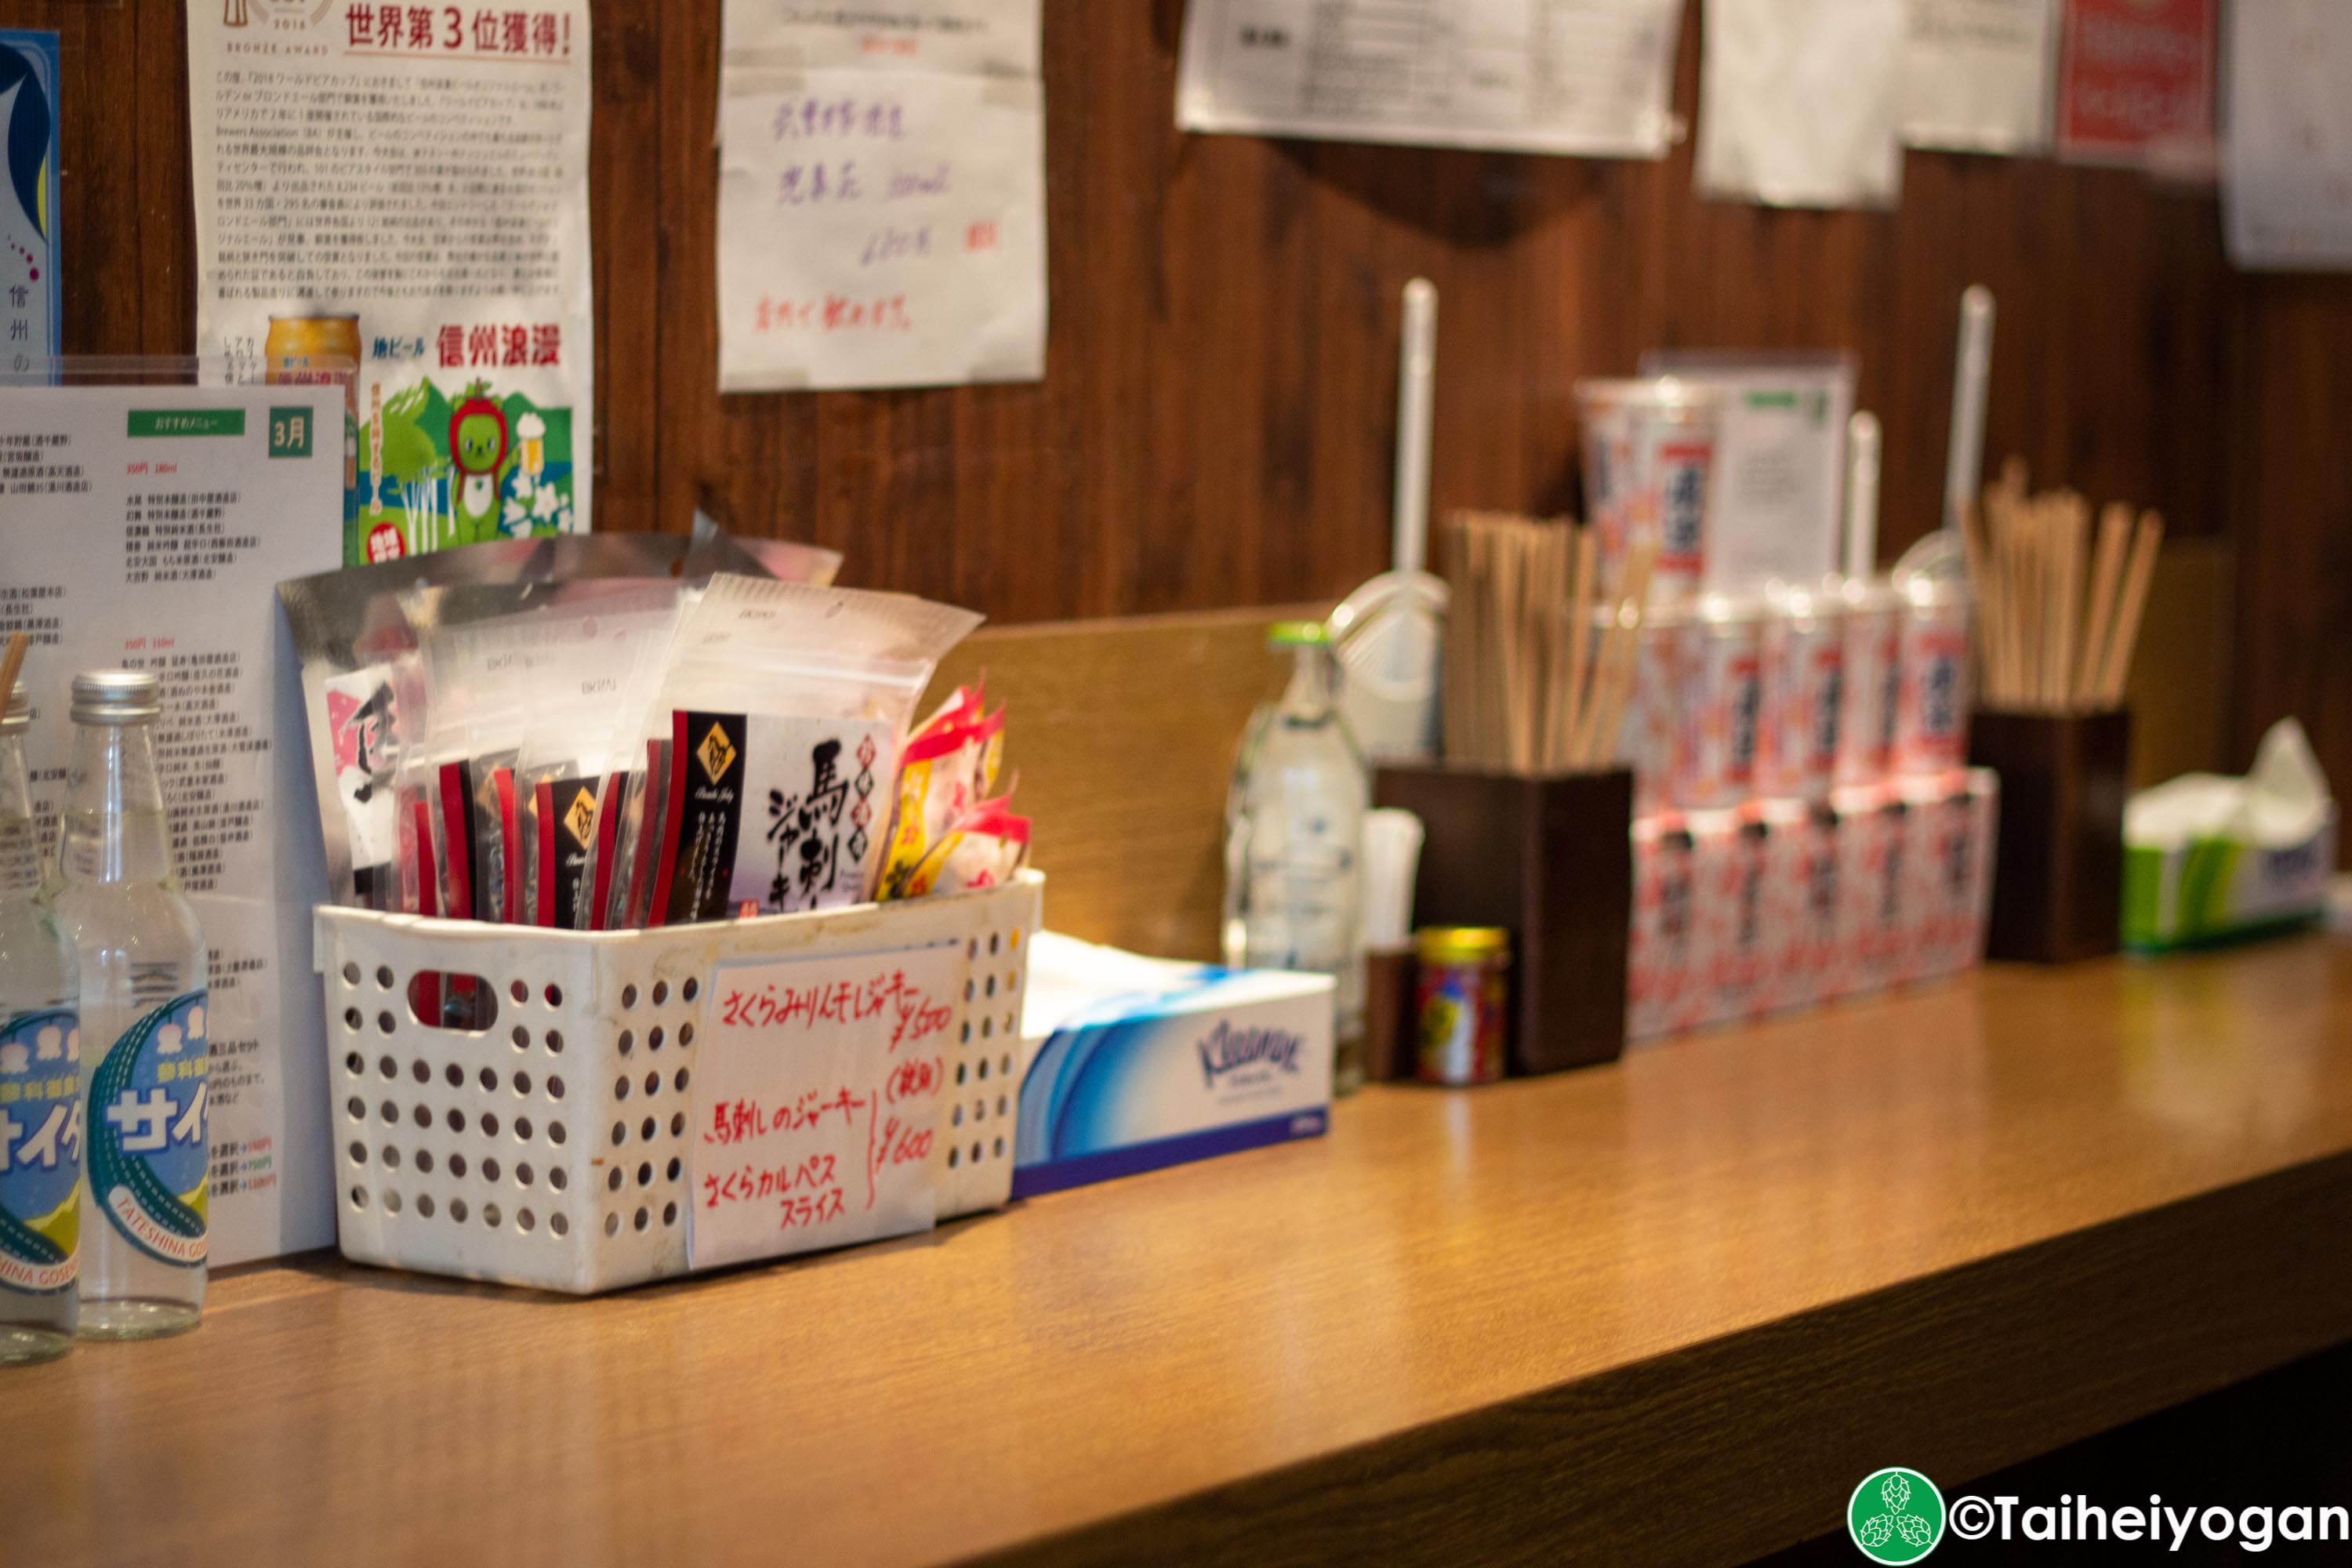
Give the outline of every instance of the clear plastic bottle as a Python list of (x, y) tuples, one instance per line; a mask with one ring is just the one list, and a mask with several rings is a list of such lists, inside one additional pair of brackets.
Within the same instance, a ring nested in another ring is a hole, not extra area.
[(56, 875), (55, 908), (76, 948), (80, 972), (87, 1146), (79, 1332), (85, 1338), (142, 1339), (183, 1331), (197, 1323), (205, 1289), (208, 1206), (206, 951), (195, 917), (179, 886), (154, 758), (151, 728), (159, 710), (158, 683), (152, 672), (110, 671), (79, 675), (72, 683), (74, 742)]
[(51, 1359), (69, 1349), (76, 1321), (83, 1122), (79, 1075), (79, 988), (73, 952), (43, 895), (43, 859), (33, 820), (24, 746), (30, 718), (24, 687), (18, 682), (0, 711), (0, 1366)]
[(1269, 643), (1292, 653), (1295, 668), (1282, 698), (1255, 717), (1243, 745), (1229, 800), (1225, 958), (1229, 964), (1329, 973), (1336, 981), (1335, 1092), (1350, 1093), (1362, 1083), (1364, 970), (1360, 916), (1362, 822), (1370, 801), (1366, 766), (1337, 706), (1339, 668), (1325, 627), (1318, 622), (1295, 622), (1274, 626)]

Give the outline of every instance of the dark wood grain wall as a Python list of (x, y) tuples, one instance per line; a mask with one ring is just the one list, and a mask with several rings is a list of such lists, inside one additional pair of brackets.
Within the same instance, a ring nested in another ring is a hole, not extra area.
[[(1418, 273), (1441, 286), (1435, 503), (1559, 510), (1574, 506), (1572, 383), (1584, 374), (1628, 372), (1645, 345), (1854, 348), (1863, 361), (1862, 401), (1886, 420), (1886, 551), (1933, 524), (1940, 488), (1957, 296), (1972, 280), (1992, 286), (2001, 306), (1989, 448), (2027, 454), (2041, 475), (2160, 507), (2182, 534), (2233, 536), (2242, 556), (2236, 711), (2241, 752), (2272, 713), (2303, 710), (2342, 779), (2352, 782), (2352, 472), (2337, 436), (2352, 405), (2352, 281), (2239, 279), (2224, 264), (2212, 195), (2161, 190), (2129, 174), (1915, 153), (1894, 215), (1782, 213), (1696, 198), (1687, 146), (1657, 165), (1179, 135), (1171, 115), (1181, 0), (1045, 0), (1052, 336), (1044, 384), (935, 391), (719, 396), (715, 387), (713, 126), (720, 0), (593, 0), (596, 97), (591, 192), (598, 307), (598, 515), (604, 528), (681, 528), (698, 504), (740, 530), (813, 540), (849, 552), (848, 580), (955, 598), (1010, 621), (1296, 601), (1339, 594), (1386, 560), (1398, 290)], [(194, 330), (182, 0), (0, 0), (0, 23), (58, 28), (65, 52), (66, 342), (72, 353), (185, 352)], [(1696, 112), (1696, 5), (1682, 49), (1677, 103)]]

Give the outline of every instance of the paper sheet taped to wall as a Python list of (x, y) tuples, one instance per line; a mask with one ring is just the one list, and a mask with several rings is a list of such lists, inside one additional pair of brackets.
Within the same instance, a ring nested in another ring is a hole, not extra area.
[(2011, 154), (2042, 151), (2049, 145), (2056, 59), (2058, 0), (1911, 0), (1905, 60), (1903, 135), (1907, 145), (1952, 151)]
[(586, 531), (590, 524), (593, 353), (586, 179), (591, 84), (588, 0), (534, 0), (519, 9), (466, 9), (345, 0), (230, 0), (188, 7), (190, 108), (196, 221), (199, 350), (290, 380), (339, 361), (359, 363), (342, 427), (331, 437), (344, 461), (344, 557), (353, 564), (467, 543)]
[(1898, 132), (1908, 11), (1906, 0), (1706, 0), (1696, 180), (1705, 195), (1788, 206), (1889, 207), (1899, 197), (1902, 164)]
[(2336, 270), (2352, 269), (2352, 10), (2340, 0), (2265, 0), (2230, 10), (2231, 117), (2226, 148), (2224, 203), (2230, 254), (2238, 266), (2250, 268)]
[(1661, 158), (1675, 134), (1670, 91), (1683, 0), (1190, 0), (1184, 30), (1177, 117), (1182, 130), (1600, 156)]
[(725, 392), (911, 386), (1041, 378), (1046, 324), (1043, 92), (1038, 0), (925, 0), (885, 12), (812, 11), (767, 0), (730, 0), (722, 62), (719, 236), (719, 388)]

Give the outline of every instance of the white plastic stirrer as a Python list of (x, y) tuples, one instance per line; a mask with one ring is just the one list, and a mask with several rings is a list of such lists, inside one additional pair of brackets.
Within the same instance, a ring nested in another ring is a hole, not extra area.
[(1992, 293), (1982, 285), (1971, 285), (1962, 295), (1945, 496), (1945, 526), (1957, 537), (1964, 515), (1981, 484), (1990, 370), (1992, 353), (1996, 310)]
[(1435, 754), (1442, 629), (1448, 592), (1444, 582), (1426, 571), (1437, 294), (1434, 285), (1418, 278), (1405, 287), (1398, 395), (1399, 424), (1391, 569), (1363, 584), (1334, 611), (1329, 627), (1346, 669), (1340, 709), (1364, 753), (1373, 761), (1423, 761)]

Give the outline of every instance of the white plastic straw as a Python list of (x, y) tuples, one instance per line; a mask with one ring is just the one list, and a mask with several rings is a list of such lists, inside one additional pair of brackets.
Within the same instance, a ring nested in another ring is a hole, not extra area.
[(1879, 419), (1869, 411), (1858, 411), (1850, 417), (1848, 435), (1848, 478), (1844, 537), (1844, 574), (1850, 578), (1862, 581), (1875, 572), (1879, 519), (1882, 433)]
[(1972, 285), (1962, 295), (1946, 486), (1945, 525), (1957, 537), (1965, 510), (1981, 484), (1982, 460), (1995, 318), (1995, 299), (1983, 285)]
[(1393, 521), (1392, 569), (1402, 573), (1423, 571), (1426, 563), (1433, 415), (1433, 378), (1437, 300), (1436, 287), (1426, 279), (1415, 279), (1405, 286), (1399, 382), (1399, 425)]

